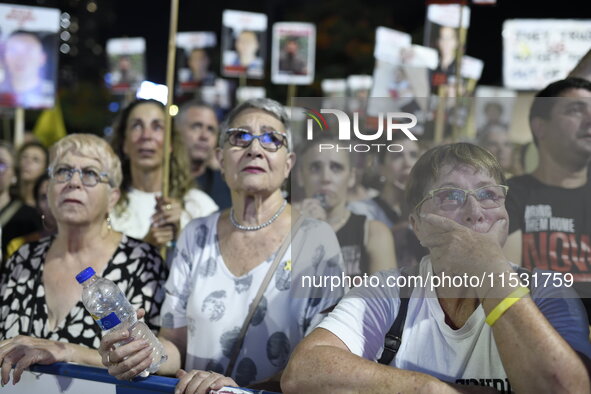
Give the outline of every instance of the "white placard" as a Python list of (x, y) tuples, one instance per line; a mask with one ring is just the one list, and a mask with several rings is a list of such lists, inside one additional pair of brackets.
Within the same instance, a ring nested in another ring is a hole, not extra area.
[(5, 107), (38, 108), (46, 108), (54, 106), (57, 80), (59, 29), (60, 13), (59, 9), (0, 4), (0, 47), (2, 51), (2, 61), (0, 65), (0, 106)]
[(316, 29), (314, 24), (293, 22), (278, 22), (273, 25), (272, 63), (272, 83), (279, 84), (308, 85), (312, 83), (314, 79), (315, 50), (316, 46)]
[(468, 56), (462, 56), (461, 72), (461, 76), (464, 78), (479, 80), (483, 71), (484, 63), (482, 60)]
[(112, 90), (115, 92), (123, 93), (130, 90), (136, 90), (145, 78), (145, 53), (146, 43), (144, 38), (138, 37), (133, 38), (117, 38), (109, 39), (106, 46), (109, 63), (110, 72), (106, 78)]
[(217, 40), (214, 32), (181, 32), (177, 34), (176, 44), (179, 48), (183, 49), (181, 56), (178, 57), (176, 62), (178, 87), (180, 93), (193, 92), (202, 86), (210, 86), (214, 84), (216, 76), (211, 70), (211, 49), (217, 45)]
[(188, 52), (195, 48), (205, 48), (214, 47), (217, 45), (217, 41), (216, 36), (214, 32), (205, 32), (179, 32), (176, 37), (176, 42), (177, 46), (183, 49)]
[(266, 57), (266, 46), (267, 18), (266, 14), (231, 10), (225, 10), (223, 13), (222, 40), (222, 75), (230, 77), (243, 77), (260, 79), (264, 78), (264, 65)]
[(399, 48), (408, 47), (411, 45), (411, 36), (409, 34), (381, 26), (376, 29), (376, 38), (374, 52), (374, 57), (378, 60), (396, 63), (400, 53)]
[(523, 20), (517, 19), (506, 21), (503, 26), (503, 77), (505, 86), (513, 89), (528, 90), (537, 90), (543, 88), (549, 83), (566, 77), (591, 46), (591, 20)]
[(367, 89), (367, 90), (371, 89), (373, 82), (373, 77), (369, 75), (350, 75), (347, 79), (347, 86), (349, 91), (363, 90)]
[(400, 49), (400, 60), (397, 64), (406, 65), (404, 66), (412, 67), (434, 69), (437, 67), (438, 61), (438, 55), (435, 49), (419, 45), (412, 45), (411, 47)]
[(266, 89), (263, 87), (251, 87), (248, 86), (244, 87), (240, 87), (236, 89), (236, 98), (239, 103), (249, 100), (253, 99), (264, 98), (266, 97)]
[[(461, 7), (459, 4), (430, 4), (427, 9), (427, 20), (438, 25), (443, 26), (456, 28), (460, 28), (460, 16), (462, 20), (462, 27), (466, 29), (469, 25), (470, 17), (470, 9), (466, 6)], [(459, 16), (462, 9), (463, 15)]]
[(344, 79), (324, 79), (321, 83), (321, 87), (324, 95), (330, 96), (341, 97), (345, 97), (347, 86), (347, 81)]

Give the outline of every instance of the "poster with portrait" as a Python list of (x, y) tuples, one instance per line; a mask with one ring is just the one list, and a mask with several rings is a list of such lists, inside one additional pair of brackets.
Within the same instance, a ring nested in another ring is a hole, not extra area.
[(490, 131), (494, 132), (499, 131), (509, 132), (509, 128), (512, 121), (513, 111), (515, 106), (516, 94), (514, 90), (499, 87), (489, 86), (478, 86), (475, 91), (474, 109), (475, 115), (475, 125), (477, 136), (483, 135)]
[(376, 34), (374, 50), (374, 56), (376, 60), (392, 63), (399, 63), (400, 52), (397, 48), (409, 47), (411, 44), (411, 34), (380, 26), (376, 30)]
[(236, 100), (237, 104), (241, 103), (248, 100), (254, 99), (265, 98), (266, 96), (266, 90), (264, 87), (245, 86), (236, 88)]
[[(425, 38), (424, 45), (436, 50), (438, 54), (438, 63), (436, 68), (430, 74), (430, 83), (432, 92), (437, 95), (439, 86), (446, 85), (450, 85), (454, 83), (457, 70), (457, 60), (464, 55), (465, 39), (469, 25), (470, 17), (470, 11), (469, 7), (456, 4), (430, 4), (427, 9), (427, 17), (425, 25)], [(460, 45), (463, 41), (464, 45)]]
[(0, 52), (2, 53), (0, 67), (0, 106), (15, 108), (49, 108), (54, 106), (57, 82), (60, 11), (56, 9), (5, 4), (0, 4)]
[(591, 20), (558, 20), (546, 19), (542, 20), (528, 19), (516, 19), (503, 22), (503, 80), (506, 87), (521, 90), (540, 90), (554, 80), (564, 79), (591, 47)]
[(369, 97), (389, 98), (390, 100), (383, 99), (379, 100), (370, 100), (368, 107), (368, 113), (373, 116), (383, 112), (396, 111), (405, 111), (414, 113), (419, 120), (425, 118), (430, 92), (429, 76), (431, 71), (437, 67), (438, 58), (435, 49), (417, 45), (391, 47), (390, 53), (377, 58), (373, 77), (374, 83)]
[(272, 74), (272, 82), (276, 84), (307, 85), (312, 83), (314, 79), (315, 51), (316, 30), (314, 24), (293, 22), (278, 22), (273, 25), (272, 59), (271, 63)]
[(215, 82), (216, 76), (211, 67), (212, 65), (213, 51), (218, 43), (214, 32), (178, 32), (176, 39), (176, 46), (181, 49), (177, 62), (177, 73), (178, 89), (179, 93), (195, 92), (200, 86), (212, 86)]
[(124, 94), (128, 92), (137, 90), (140, 84), (145, 78), (145, 52), (146, 44), (144, 38), (138, 37), (136, 38), (117, 38), (109, 39), (106, 46), (109, 65), (109, 72), (106, 78), (107, 84), (114, 93)]
[(224, 10), (222, 20), (222, 64), (221, 68), (222, 74), (227, 77), (236, 77), (262, 79), (265, 77), (264, 69), (266, 54), (267, 18), (266, 14), (231, 10)]
[(214, 108), (219, 119), (223, 119), (228, 111), (232, 108), (233, 102), (233, 95), (235, 88), (234, 83), (229, 80), (221, 78), (217, 78), (212, 86), (204, 86), (199, 90), (199, 94), (197, 97)]

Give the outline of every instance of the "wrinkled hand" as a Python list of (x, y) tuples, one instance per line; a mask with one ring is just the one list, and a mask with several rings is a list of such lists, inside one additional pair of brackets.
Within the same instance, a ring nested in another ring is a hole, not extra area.
[(33, 364), (41, 364), (46, 365), (61, 361), (69, 361), (71, 356), (67, 344), (40, 338), (36, 338), (21, 335), (0, 342), (1, 383), (4, 385), (10, 381), (10, 372), (14, 364), (13, 380), (13, 384), (18, 383), (24, 370)]
[(218, 390), (225, 386), (231, 386), (238, 387), (238, 384), (232, 379), (223, 375), (210, 371), (192, 370), (188, 372), (181, 369), (177, 372), (176, 377), (180, 379), (175, 390), (175, 394), (204, 394), (209, 393), (210, 390)]
[(297, 208), (303, 216), (308, 217), (319, 220), (325, 221), (327, 217), (326, 212), (321, 203), (318, 199), (314, 198), (307, 198), (302, 201), (298, 204)]
[[(101, 340), (98, 351), (101, 356), (101, 361), (104, 366), (108, 368), (109, 374), (120, 380), (131, 380), (151, 365), (152, 361), (151, 355), (152, 351), (147, 341), (143, 340), (130, 340), (128, 330), (115, 330), (105, 335)], [(143, 309), (138, 309), (137, 314), (138, 320), (144, 316), (145, 312)], [(118, 347), (114, 346), (120, 342), (126, 343)]]
[(180, 219), (183, 211), (181, 203), (177, 200), (170, 198), (156, 197), (156, 211), (151, 218), (151, 225), (149, 231), (144, 240), (156, 246), (164, 246), (175, 240), (180, 229)]
[(508, 222), (505, 218), (495, 222), (487, 233), (480, 233), (461, 225), (450, 219), (434, 214), (427, 214), (420, 217), (420, 230), (416, 232), (421, 244), (429, 249), (434, 267), (438, 272), (461, 275), (465, 274), (481, 276), (485, 272), (505, 272), (508, 267), (508, 260), (504, 255), (499, 241), (507, 231)]

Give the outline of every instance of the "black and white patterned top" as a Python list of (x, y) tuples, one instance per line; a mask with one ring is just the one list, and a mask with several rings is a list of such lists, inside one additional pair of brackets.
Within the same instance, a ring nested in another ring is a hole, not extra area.
[[(220, 213), (215, 213), (207, 217), (192, 220), (183, 231), (178, 240), (169, 278), (166, 284), (166, 298), (162, 308), (162, 327), (173, 328), (187, 327), (187, 341), (185, 369), (209, 370), (220, 373), (225, 372), (249, 308), (274, 260), (274, 254), (240, 277), (235, 276), (227, 267), (220, 250), (217, 228)], [(319, 279), (342, 278), (344, 274), (339, 245), (333, 230), (327, 223), (311, 219), (305, 219), (298, 230), (292, 236), (290, 244), (280, 261), (250, 323), (231, 377), (241, 386), (267, 379), (284, 369), (291, 353), (304, 336), (323, 316), (322, 311), (337, 303), (345, 290), (337, 285), (334, 291), (327, 286), (308, 284), (303, 280), (304, 276)]]
[[(48, 237), (39, 241), (23, 245), (9, 260), (7, 266), (7, 274), (0, 285), (0, 340), (14, 337), (18, 335), (26, 335), (58, 341), (75, 343), (92, 348), (98, 348), (100, 343), (101, 330), (84, 307), (81, 299), (52, 332), (47, 325), (48, 313), (44, 287), (41, 280), (46, 256), (54, 237)], [(164, 296), (164, 286), (167, 276), (167, 269), (156, 249), (151, 245), (124, 235), (117, 249), (111, 258), (102, 276), (115, 282), (124, 293), (134, 308), (144, 308), (146, 312), (145, 322), (154, 330), (160, 325), (160, 311)], [(73, 272), (72, 277), (79, 273)]]

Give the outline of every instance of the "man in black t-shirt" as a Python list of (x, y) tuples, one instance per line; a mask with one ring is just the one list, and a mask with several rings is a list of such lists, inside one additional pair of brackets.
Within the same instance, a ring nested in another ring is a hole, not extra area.
[(591, 298), (591, 186), (589, 179), (588, 167), (591, 160), (591, 82), (580, 78), (568, 78), (550, 84), (536, 95), (530, 110), (529, 121), (534, 140), (539, 152), (539, 164), (533, 173), (512, 178), (508, 181), (509, 189), (506, 204), (510, 219), (509, 237), (505, 246), (507, 257), (529, 269), (537, 268), (572, 274), (579, 294), (589, 299), (585, 303), (590, 316)]

